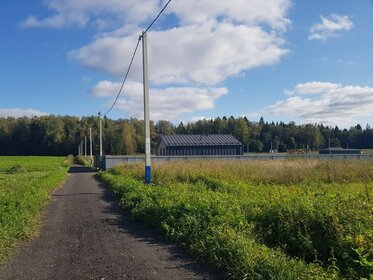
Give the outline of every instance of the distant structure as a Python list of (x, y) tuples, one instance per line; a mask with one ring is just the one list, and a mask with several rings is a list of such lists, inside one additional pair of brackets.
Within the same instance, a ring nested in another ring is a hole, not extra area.
[(339, 147), (329, 147), (331, 148), (321, 149), (319, 150), (319, 154), (361, 154), (362, 152), (361, 150), (357, 149), (346, 149)]
[(199, 134), (197, 135), (162, 135), (157, 145), (156, 152), (158, 156), (198, 156), (221, 155), (243, 155), (243, 144), (231, 135), (221, 134)]

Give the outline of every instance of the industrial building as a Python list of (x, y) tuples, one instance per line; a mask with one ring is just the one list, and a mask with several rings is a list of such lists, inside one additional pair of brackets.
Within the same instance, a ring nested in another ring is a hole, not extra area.
[(223, 134), (200, 134), (198, 135), (163, 135), (158, 142), (156, 152), (158, 156), (198, 156), (221, 155), (243, 155), (243, 144), (231, 135)]

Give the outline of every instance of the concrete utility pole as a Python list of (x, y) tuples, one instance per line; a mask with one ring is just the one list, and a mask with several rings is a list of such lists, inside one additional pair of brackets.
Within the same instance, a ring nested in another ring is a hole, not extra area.
[(87, 138), (85, 135), (84, 144), (84, 156), (87, 156)]
[(92, 146), (93, 142), (92, 141), (92, 128), (89, 129), (90, 135), (90, 166), (92, 169), (93, 165), (93, 161)]
[(102, 142), (102, 123), (101, 112), (98, 113), (99, 117), (99, 126), (100, 132), (98, 133), (100, 133), (99, 137), (100, 145), (99, 143), (100, 155), (100, 170), (102, 167), (102, 159), (103, 155)]
[(151, 149), (150, 142), (151, 144), (150, 135), (149, 111), (149, 95), (148, 72), (148, 65), (147, 42), (147, 33), (143, 31), (142, 36), (143, 59), (143, 78), (144, 100), (144, 115), (145, 137), (145, 183), (150, 185), (151, 179)]

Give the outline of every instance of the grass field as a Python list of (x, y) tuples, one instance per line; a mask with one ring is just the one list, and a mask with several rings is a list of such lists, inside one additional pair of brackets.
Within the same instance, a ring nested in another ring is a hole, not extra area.
[(38, 224), (40, 213), (46, 202), (51, 191), (64, 181), (66, 177), (68, 168), (72, 162), (72, 157), (65, 158), (61, 157), (8, 157), (0, 156), (0, 261), (4, 259), (18, 242), (33, 235), (34, 234)]
[(280, 161), (220, 162), (215, 161), (175, 162), (168, 164), (158, 164), (153, 167), (153, 185), (147, 187), (143, 182), (143, 165), (125, 165), (114, 169), (110, 172), (99, 173), (99, 177), (114, 189), (121, 199), (121, 204), (132, 212), (134, 217), (164, 232), (171, 241), (179, 243), (186, 247), (189, 252), (223, 272), (228, 278), (235, 279), (372, 279), (373, 267), (373, 205), (372, 201), (373, 181), (373, 161), (347, 161), (286, 160)]

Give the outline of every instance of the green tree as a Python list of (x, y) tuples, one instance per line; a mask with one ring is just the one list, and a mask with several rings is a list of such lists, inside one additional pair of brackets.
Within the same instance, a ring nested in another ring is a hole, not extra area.
[(249, 133), (249, 129), (247, 123), (244, 118), (238, 118), (237, 120), (236, 118), (233, 128), (232, 135), (240, 141), (245, 145), (249, 144), (248, 143)]
[(157, 134), (164, 135), (170, 135), (175, 134), (175, 128), (173, 124), (171, 122), (163, 120), (159, 120), (155, 126), (155, 130)]
[(135, 129), (132, 123), (127, 121), (125, 121), (123, 125), (122, 137), (123, 141), (123, 150), (122, 148), (123, 153), (127, 155), (131, 155), (135, 153), (137, 151), (137, 147), (136, 138)]

